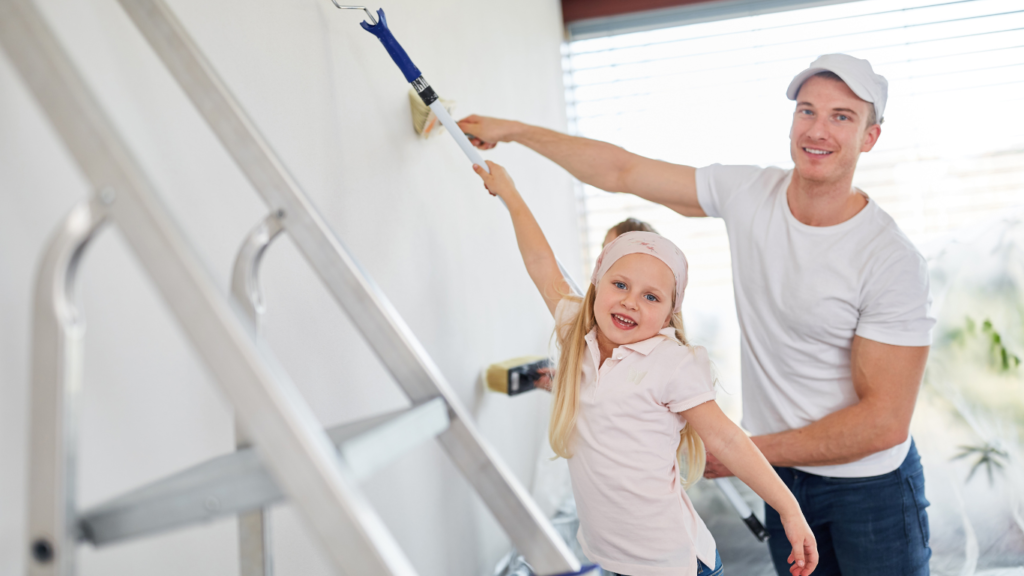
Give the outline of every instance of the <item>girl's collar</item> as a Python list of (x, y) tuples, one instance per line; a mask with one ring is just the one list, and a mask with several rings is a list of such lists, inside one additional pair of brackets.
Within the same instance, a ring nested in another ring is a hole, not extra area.
[[(665, 338), (677, 342), (674, 328), (670, 326), (659, 331), (659, 333), (647, 339), (633, 343), (623, 344), (612, 349), (611, 353), (613, 356), (616, 349), (620, 348), (625, 348), (640, 353), (645, 356), (649, 355)], [(596, 347), (599, 347), (596, 326), (585, 337), (586, 341)]]

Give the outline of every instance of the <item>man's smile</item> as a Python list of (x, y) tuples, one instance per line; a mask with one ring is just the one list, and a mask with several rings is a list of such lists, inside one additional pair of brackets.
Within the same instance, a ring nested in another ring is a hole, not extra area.
[(808, 153), (815, 155), (821, 156), (825, 156), (829, 155), (833, 153), (833, 151), (819, 149), (807, 147), (804, 147), (803, 150)]

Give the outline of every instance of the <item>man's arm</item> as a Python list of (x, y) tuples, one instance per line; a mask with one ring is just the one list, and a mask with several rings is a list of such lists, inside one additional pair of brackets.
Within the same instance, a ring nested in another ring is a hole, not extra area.
[(630, 193), (650, 201), (661, 204), (685, 216), (706, 216), (697, 199), (695, 172), (693, 167), (669, 163), (640, 156), (608, 143), (573, 136), (518, 122), (472, 115), (460, 121), (459, 126), (466, 133), (472, 135), (471, 142), (480, 149), (491, 149), (499, 142), (517, 142), (552, 160), (583, 182), (606, 191)]
[[(928, 346), (914, 347), (890, 345), (855, 336), (851, 352), (851, 367), (854, 387), (859, 399), (858, 403), (833, 413), (805, 427), (775, 434), (752, 437), (753, 441), (772, 465), (781, 467), (834, 465), (852, 462), (874, 453), (894, 447), (906, 440), (929, 350)], [(710, 455), (705, 476), (711, 478), (733, 475), (717, 459)]]

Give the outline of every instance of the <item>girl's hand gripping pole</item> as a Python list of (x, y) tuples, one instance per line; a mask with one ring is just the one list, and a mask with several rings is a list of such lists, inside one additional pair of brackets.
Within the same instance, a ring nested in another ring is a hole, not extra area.
[(472, 145), (444, 107), (438, 100), (438, 96), (425, 79), (420, 71), (414, 64), (389, 29), (383, 9), (378, 9), (378, 22), (371, 24), (365, 21), (361, 22), (361, 26), (379, 39), (392, 59), (424, 103), (431, 109), (471, 162), (480, 165), (485, 171), (490, 172), (489, 168), (477, 151)]

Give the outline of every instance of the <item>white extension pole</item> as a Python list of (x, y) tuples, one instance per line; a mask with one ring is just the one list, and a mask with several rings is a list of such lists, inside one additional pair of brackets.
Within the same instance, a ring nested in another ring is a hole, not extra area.
[(479, 153), (456, 123), (442, 104), (440, 100), (434, 100), (429, 106), (441, 123), (452, 136), (465, 154), (472, 162), (479, 165), (486, 171), (490, 173), (489, 167)]

